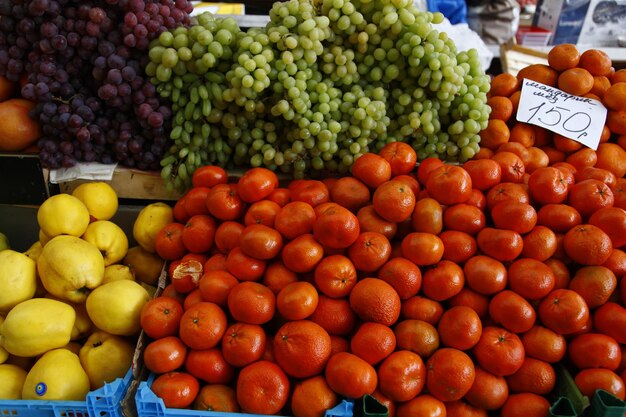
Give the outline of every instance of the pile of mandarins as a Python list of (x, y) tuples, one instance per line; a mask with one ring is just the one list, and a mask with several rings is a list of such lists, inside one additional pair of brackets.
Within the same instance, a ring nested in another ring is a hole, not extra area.
[[(350, 176), (322, 180), (304, 179), (281, 184), (273, 171), (254, 167), (235, 180), (217, 166), (206, 166), (194, 172), (193, 187), (174, 207), (175, 221), (158, 232), (156, 252), (169, 261), (169, 286), (142, 311), (142, 328), (150, 338), (142, 356), (146, 367), (156, 375), (151, 389), (170, 407), (218, 411), (320, 417), (344, 397), (357, 398), (369, 393), (389, 408), (389, 416), (488, 416), (547, 416), (556, 379), (555, 364), (566, 363), (583, 395), (592, 395), (599, 387), (624, 400), (626, 393), (626, 187), (626, 143), (620, 122), (626, 112), (621, 70), (612, 74), (610, 61), (597, 51), (580, 54), (568, 46), (555, 47), (549, 56), (550, 66), (531, 66), (518, 76), (500, 75), (494, 79), (490, 102), (495, 111), (479, 157), (459, 166), (428, 158), (416, 166), (416, 153), (407, 143), (390, 143), (377, 154), (368, 153), (356, 160)], [(591, 89), (574, 93), (601, 98), (611, 111), (600, 147), (595, 151), (544, 130), (512, 120), (522, 76), (571, 91), (589, 73)]]

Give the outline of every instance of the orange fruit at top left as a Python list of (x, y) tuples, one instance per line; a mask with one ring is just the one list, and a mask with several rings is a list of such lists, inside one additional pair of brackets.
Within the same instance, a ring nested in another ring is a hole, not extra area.
[(34, 144), (41, 135), (39, 124), (29, 116), (29, 113), (36, 103), (20, 98), (12, 98), (0, 103), (0, 118), (3, 122), (0, 126), (0, 151), (21, 151)]
[(4, 76), (0, 75), (0, 101), (3, 101), (7, 100), (13, 96), (17, 89), (18, 84), (9, 80)]

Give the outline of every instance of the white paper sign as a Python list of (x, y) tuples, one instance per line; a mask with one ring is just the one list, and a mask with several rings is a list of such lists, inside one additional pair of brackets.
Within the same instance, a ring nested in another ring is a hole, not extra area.
[(600, 101), (588, 98), (572, 95), (563, 91), (532, 80), (524, 79), (516, 118), (518, 121), (539, 126), (579, 142), (595, 150), (598, 146), (606, 119), (607, 110)]
[(55, 169), (50, 170), (49, 182), (56, 184), (80, 179), (106, 181), (110, 181), (112, 178), (118, 163), (110, 164), (104, 164), (93, 162), (89, 162), (87, 163), (79, 163), (72, 167)]

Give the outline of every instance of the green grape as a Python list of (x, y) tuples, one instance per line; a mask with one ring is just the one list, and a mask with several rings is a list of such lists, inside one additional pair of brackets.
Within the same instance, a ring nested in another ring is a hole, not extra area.
[(146, 72), (160, 96), (171, 101), (174, 114), (170, 136), (175, 145), (164, 157), (164, 178), (169, 187), (184, 188), (195, 168), (208, 163), (218, 163), (224, 166), (264, 166), (299, 178), (319, 172), (347, 173), (355, 159), (365, 152), (378, 151), (389, 141), (401, 140), (410, 143), (421, 158), (437, 156), (448, 161), (465, 161), (479, 151), (480, 131), (486, 127), (491, 112), (486, 103), (490, 80), (479, 65), (477, 51), (458, 52), (450, 37), (431, 26), (443, 17), (439, 14), (419, 12), (409, 0), (291, 0), (274, 3), (269, 13), (270, 21), (264, 28), (239, 29), (234, 19), (217, 17), (207, 13), (199, 14), (190, 25), (165, 32), (150, 43)]

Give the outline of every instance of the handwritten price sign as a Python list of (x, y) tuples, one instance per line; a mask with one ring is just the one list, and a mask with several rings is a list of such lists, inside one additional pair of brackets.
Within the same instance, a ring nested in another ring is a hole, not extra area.
[(598, 101), (593, 99), (571, 95), (563, 91), (532, 80), (523, 79), (521, 94), (516, 120), (518, 121), (539, 126), (579, 142), (595, 150), (597, 149), (605, 122), (607, 113), (607, 109)]

